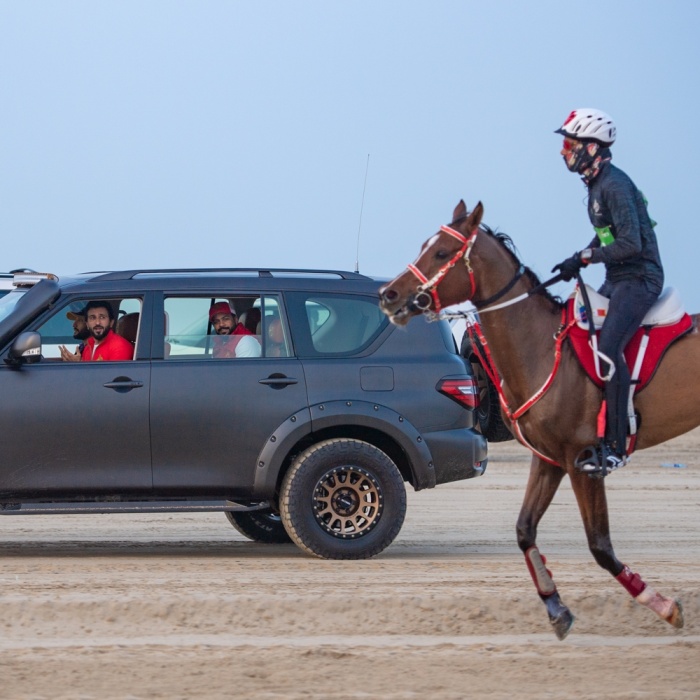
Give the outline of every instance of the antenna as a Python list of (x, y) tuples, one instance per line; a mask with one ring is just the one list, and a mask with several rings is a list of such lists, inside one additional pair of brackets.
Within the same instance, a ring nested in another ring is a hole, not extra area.
[(359, 252), (360, 236), (362, 221), (362, 216), (363, 212), (365, 195), (369, 163), (370, 153), (367, 157), (366, 170), (364, 180), (360, 214), (358, 229), (357, 240), (356, 261), (355, 268), (355, 272), (359, 274)]

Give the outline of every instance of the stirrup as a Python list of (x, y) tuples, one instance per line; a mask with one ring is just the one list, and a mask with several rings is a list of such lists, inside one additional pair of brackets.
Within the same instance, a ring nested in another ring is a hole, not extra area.
[(575, 459), (574, 465), (577, 470), (594, 478), (603, 478), (610, 472), (620, 468), (626, 465), (628, 460), (626, 455), (621, 456), (612, 451), (604, 442), (597, 446), (589, 446), (583, 449)]

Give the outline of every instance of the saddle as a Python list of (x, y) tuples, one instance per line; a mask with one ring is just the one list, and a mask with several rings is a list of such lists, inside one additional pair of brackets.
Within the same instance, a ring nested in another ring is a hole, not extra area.
[[(632, 385), (635, 394), (645, 387), (651, 380), (665, 352), (672, 343), (693, 329), (692, 318), (684, 309), (680, 296), (675, 288), (668, 287), (662, 293), (657, 301), (645, 316), (640, 327), (628, 344), (624, 352), (627, 365), (631, 369)], [(567, 302), (567, 318), (575, 320), (568, 337), (576, 356), (591, 380), (599, 387), (603, 387), (603, 381), (596, 368), (596, 359), (590, 346), (588, 332), (589, 324), (581, 292), (578, 286)], [(606, 317), (609, 303), (608, 299), (586, 285), (586, 289), (591, 303), (594, 329), (600, 329)]]

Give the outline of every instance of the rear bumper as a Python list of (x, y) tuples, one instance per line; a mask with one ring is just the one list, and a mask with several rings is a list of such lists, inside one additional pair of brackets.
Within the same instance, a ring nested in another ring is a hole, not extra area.
[(471, 428), (460, 428), (460, 429), (432, 432), (423, 436), (432, 456), (436, 484), (445, 483), (472, 478), (482, 475), (486, 468), (488, 460), (488, 452), (487, 441), (485, 437)]

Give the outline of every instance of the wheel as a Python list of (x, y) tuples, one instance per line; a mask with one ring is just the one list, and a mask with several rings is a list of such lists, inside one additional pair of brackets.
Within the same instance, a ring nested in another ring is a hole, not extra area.
[(476, 411), (476, 421), (478, 430), (486, 437), (489, 442), (500, 442), (513, 439), (513, 436), (501, 413), (500, 402), (497, 388), (491, 381), (482, 365), (473, 351), (467, 334), (465, 333), (462, 340), (461, 355), (470, 362), (473, 374), (479, 386), (479, 405)]
[(280, 516), (269, 511), (226, 511), (226, 517), (235, 529), (243, 535), (256, 542), (272, 544), (284, 544), (292, 541), (283, 524)]
[(331, 439), (310, 447), (295, 459), (284, 479), (281, 490), (280, 507), (282, 521), (292, 540), (303, 550), (317, 557), (329, 559), (362, 559), (374, 556), (391, 544), (400, 530), (406, 514), (406, 493), (401, 474), (395, 464), (384, 452), (365, 442), (354, 439)]
[(486, 437), (489, 442), (500, 442), (513, 439), (513, 436), (502, 416), (498, 391), (487, 375), (481, 364), (477, 361), (472, 361), (472, 369), (479, 386), (479, 393), (480, 401), (476, 413), (477, 425), (480, 432)]

